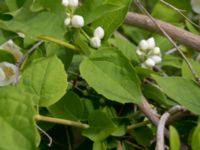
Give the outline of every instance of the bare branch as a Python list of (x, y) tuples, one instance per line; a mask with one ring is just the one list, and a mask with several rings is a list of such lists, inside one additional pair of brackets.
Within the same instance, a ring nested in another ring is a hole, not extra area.
[(167, 121), (171, 114), (175, 114), (174, 113), (182, 110), (186, 110), (181, 106), (177, 105), (178, 106), (175, 106), (170, 109), (168, 110), (170, 111), (165, 112), (162, 116), (159, 122), (157, 130), (157, 137), (156, 150), (165, 150), (164, 134), (165, 130), (164, 132), (165, 128), (165, 125)]

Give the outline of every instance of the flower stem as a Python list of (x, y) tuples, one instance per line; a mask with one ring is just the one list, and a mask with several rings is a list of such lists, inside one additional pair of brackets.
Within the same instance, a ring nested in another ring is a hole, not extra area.
[(89, 125), (87, 124), (82, 123), (77, 121), (73, 121), (64, 119), (56, 118), (44, 116), (37, 114), (39, 115), (35, 115), (34, 118), (36, 121), (40, 121), (54, 123), (64, 125), (76, 127), (84, 129), (89, 128)]
[(81, 28), (80, 30), (81, 32), (87, 39), (88, 40), (90, 41), (90, 38), (86, 32)]
[(39, 36), (38, 38), (42, 40), (52, 42), (60, 45), (75, 51), (78, 52), (79, 52), (79, 49), (75, 46), (69, 43), (56, 39), (52, 37), (46, 36)]

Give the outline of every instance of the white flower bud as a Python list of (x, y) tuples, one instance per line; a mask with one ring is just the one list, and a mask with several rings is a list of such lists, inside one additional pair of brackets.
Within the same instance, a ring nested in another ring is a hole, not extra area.
[(69, 7), (74, 8), (78, 7), (79, 3), (79, 0), (69, 0)]
[(149, 50), (150, 49), (154, 49), (156, 45), (155, 42), (154, 38), (152, 37), (147, 40)]
[(71, 22), (71, 18), (69, 17), (67, 17), (64, 22), (65, 25), (68, 26), (69, 26)]
[(144, 56), (146, 54), (144, 52), (139, 49), (137, 49), (136, 52), (137, 55), (140, 56)]
[(144, 63), (147, 67), (151, 67), (155, 66), (155, 64), (154, 60), (153, 60), (150, 58), (148, 58)]
[(74, 15), (71, 20), (71, 22), (72, 26), (76, 28), (80, 28), (84, 26), (84, 21), (83, 17), (78, 15)]
[(16, 66), (10, 63), (5, 62), (1, 62), (3, 63), (0, 63), (0, 71), (1, 69), (0, 73), (1, 71), (0, 76), (1, 76), (0, 79), (0, 86), (4, 86), (14, 83), (16, 83), (18, 79), (18, 70)]
[(155, 63), (156, 64), (160, 63), (162, 60), (163, 59), (159, 56), (155, 56), (157, 55), (151, 57), (151, 58)]
[(0, 68), (0, 82), (4, 80), (5, 80), (6, 76), (2, 68)]
[(141, 67), (147, 69), (148, 68), (144, 62), (143, 64), (142, 62)]
[(21, 32), (19, 32), (17, 33), (19, 37), (24, 38), (27, 36), (23, 33)]
[(94, 37), (99, 37), (97, 38), (102, 39), (103, 38), (105, 33), (104, 34), (104, 29), (103, 28), (99, 26), (99, 27), (96, 28), (94, 32)]
[(101, 40), (97, 37), (93, 37), (92, 39), (91, 37), (90, 44), (93, 48), (99, 48), (101, 45)]
[(139, 44), (139, 48), (144, 51), (148, 49), (148, 44), (146, 40), (141, 40)]
[(69, 0), (62, 0), (62, 5), (66, 7), (70, 6), (69, 5)]
[(160, 49), (159, 47), (155, 47), (153, 50), (153, 54), (156, 55), (160, 55), (161, 54)]

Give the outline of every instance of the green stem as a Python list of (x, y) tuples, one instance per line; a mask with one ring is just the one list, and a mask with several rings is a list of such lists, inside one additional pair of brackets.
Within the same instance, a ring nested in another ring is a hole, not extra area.
[(130, 130), (134, 130), (133, 129), (141, 127), (146, 126), (146, 125), (152, 123), (148, 120), (135, 124), (129, 125), (127, 128), (128, 132)]
[(40, 121), (54, 123), (63, 125), (76, 127), (84, 129), (89, 128), (89, 125), (87, 124), (82, 123), (77, 121), (73, 121), (59, 118), (56, 118), (44, 116), (37, 114), (39, 115), (35, 115), (34, 118), (36, 121)]
[(90, 41), (90, 38), (86, 32), (81, 28), (80, 30), (81, 32), (87, 39), (88, 40)]
[(56, 39), (52, 37), (46, 36), (39, 36), (38, 38), (42, 40), (52, 42), (60, 45), (75, 51), (79, 52), (79, 49), (75, 46), (69, 43)]

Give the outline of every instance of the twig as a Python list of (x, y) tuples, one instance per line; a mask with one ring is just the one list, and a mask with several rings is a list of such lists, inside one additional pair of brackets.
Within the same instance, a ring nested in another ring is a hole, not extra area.
[[(192, 49), (200, 52), (200, 36), (192, 33), (180, 28), (173, 25), (169, 23), (156, 19), (154, 19), (155, 22), (166, 31), (167, 34), (170, 35), (171, 38), (178, 43), (179, 43), (188, 47), (192, 48)], [(155, 24), (148, 16), (136, 13), (130, 12), (129, 12), (126, 17), (125, 20), (125, 24), (130, 25), (132, 25), (149, 31), (157, 33), (163, 35), (163, 33), (155, 25)]]
[[(137, 106), (140, 108), (140, 109), (151, 122), (157, 127), (159, 123), (159, 115), (153, 110), (148, 102), (144, 96), (142, 98), (142, 103)], [(165, 129), (165, 136), (168, 137), (169, 137), (169, 133), (167, 129)]]
[(15, 65), (20, 69), (24, 62), (31, 53), (40, 46), (43, 42), (44, 41), (40, 41), (38, 42), (31, 47), (24, 55), (20, 61)]
[(133, 147), (138, 149), (139, 150), (144, 150), (144, 148), (139, 146), (138, 145), (126, 140), (124, 142), (132, 146)]
[(39, 115), (35, 115), (35, 117), (34, 117), (36, 121), (41, 121), (53, 123), (60, 124), (68, 126), (71, 126), (80, 128), (85, 129), (90, 127), (88, 126), (90, 125), (86, 124), (80, 122), (74, 121), (63, 119), (50, 117)]
[(128, 126), (127, 129), (128, 131), (131, 130), (141, 127), (142, 127), (151, 123), (149, 120), (147, 120), (142, 122), (134, 124)]
[(197, 74), (193, 67), (190, 63), (186, 56), (184, 54), (174, 41), (171, 37), (165, 30), (165, 29), (162, 28), (149, 13), (140, 2), (140, 0), (136, 0), (135, 2), (138, 7), (139, 7), (141, 11), (145, 13), (151, 20), (154, 24), (161, 32), (174, 46), (178, 51), (186, 63), (188, 67), (193, 75), (196, 81), (200, 84), (200, 79)]
[(183, 10), (179, 9), (167, 2), (163, 0), (160, 0), (160, 2), (161, 2), (167, 6), (175, 10), (176, 11), (182, 16), (190, 23), (195, 26), (195, 27), (200, 28), (200, 26), (195, 23), (182, 13), (182, 12), (186, 10)]
[(36, 124), (37, 129), (43, 133), (49, 140), (48, 146), (51, 147), (51, 146), (53, 142), (53, 140), (49, 134), (47, 133), (41, 128)]
[(186, 110), (181, 106), (177, 105), (173, 107), (163, 114), (159, 122), (157, 130), (157, 139), (156, 146), (156, 150), (164, 150), (165, 148), (164, 135), (165, 125), (167, 121), (171, 114), (175, 114), (174, 113), (182, 110)]

